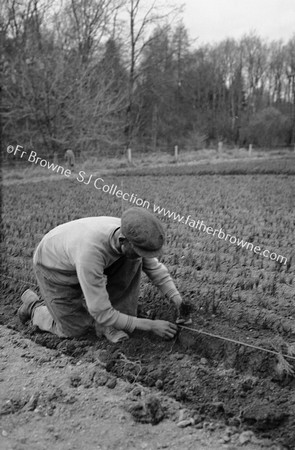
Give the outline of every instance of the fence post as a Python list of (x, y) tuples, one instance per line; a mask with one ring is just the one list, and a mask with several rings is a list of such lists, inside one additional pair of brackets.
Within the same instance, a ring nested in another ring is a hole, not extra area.
[(221, 153), (222, 151), (223, 143), (224, 142), (220, 141), (218, 143), (218, 153)]
[(251, 143), (250, 145), (249, 143), (249, 156), (253, 155), (252, 154), (252, 148), (253, 148)]
[(174, 159), (176, 163), (178, 160), (178, 145), (175, 145), (174, 150)]
[(127, 151), (127, 157), (128, 163), (130, 163), (131, 165), (132, 159), (132, 153), (130, 148), (128, 148)]

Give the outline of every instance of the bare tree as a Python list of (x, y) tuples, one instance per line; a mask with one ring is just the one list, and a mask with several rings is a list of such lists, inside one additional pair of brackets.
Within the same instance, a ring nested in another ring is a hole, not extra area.
[(268, 71), (268, 79), (269, 101), (270, 104), (275, 103), (279, 104), (284, 98), (286, 94), (285, 89), (286, 64), (286, 48), (282, 41), (272, 41), (269, 46)]
[(122, 5), (122, 0), (68, 0), (63, 12), (63, 20), (67, 25), (65, 35), (70, 46), (76, 50), (81, 56), (84, 63), (92, 57), (95, 51), (97, 51), (103, 38), (112, 33), (113, 19), (119, 9)]
[(129, 86), (128, 91), (129, 97), (128, 106), (126, 110), (126, 123), (125, 127), (126, 143), (127, 148), (131, 146), (134, 138), (135, 130), (138, 124), (138, 116), (135, 105), (136, 99), (135, 92), (137, 79), (140, 75), (138, 69), (143, 52), (145, 48), (155, 37), (152, 33), (153, 29), (159, 25), (159, 23), (166, 22), (169, 28), (168, 21), (173, 19), (181, 10), (181, 7), (170, 6), (166, 3), (161, 3), (155, 0), (148, 4), (143, 0), (127, 0), (125, 3), (127, 10), (129, 21), (129, 56), (128, 60), (129, 72)]
[(260, 99), (258, 94), (263, 92), (264, 82), (264, 77), (266, 73), (267, 63), (267, 48), (265, 43), (255, 34), (250, 34), (242, 39), (240, 44), (242, 53), (243, 65), (243, 73), (246, 84), (247, 93), (249, 109), (249, 114), (255, 113), (258, 106), (258, 102)]
[(290, 39), (287, 45), (286, 50), (286, 74), (288, 81), (289, 101), (291, 105), (291, 119), (292, 127), (291, 125), (292, 130), (291, 143), (295, 146), (295, 34), (292, 39)]
[[(65, 25), (63, 39), (57, 40), (56, 31), (61, 37), (61, 28), (47, 28), (46, 23), (52, 19), (48, 10), (41, 8), (41, 2), (34, 0), (24, 9), (17, 10), (13, 0), (8, 11), (9, 23), (5, 38), (4, 64), (6, 68), (3, 84), (3, 107), (4, 131), (6, 136), (11, 135), (24, 144), (39, 147), (43, 144), (50, 155), (70, 144), (76, 151), (94, 147), (102, 147), (118, 135), (118, 129), (122, 130), (122, 113), (126, 106), (126, 94), (123, 89), (119, 92), (113, 92), (113, 79), (108, 72), (108, 68), (101, 66), (102, 51), (94, 50), (94, 45), (88, 48), (76, 46), (77, 40), (70, 41), (68, 30)], [(92, 10), (87, 10), (87, 19), (90, 24), (95, 23), (98, 27), (98, 16)], [(89, 25), (89, 32), (93, 40), (100, 38)], [(100, 26), (106, 31), (108, 25), (100, 18)], [(90, 16), (93, 12), (93, 21)], [(101, 1), (105, 6), (105, 0)]]

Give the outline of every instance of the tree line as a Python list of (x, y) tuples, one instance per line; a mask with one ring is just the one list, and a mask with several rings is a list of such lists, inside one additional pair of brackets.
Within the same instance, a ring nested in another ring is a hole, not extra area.
[(181, 21), (181, 9), (157, 2), (149, 3), (143, 0), (30, 0), (23, 2), (16, 0), (4, 0), (1, 5), (0, 31), (2, 52), (1, 61), (2, 94), (1, 107), (3, 142), (20, 144), (30, 148), (41, 148), (48, 156), (71, 147), (76, 153), (89, 152), (102, 154), (122, 152), (127, 148), (145, 151), (171, 148), (175, 145), (190, 149), (202, 148), (210, 142), (222, 141), (237, 146), (252, 144), (263, 147), (293, 145), (295, 141), (295, 36), (287, 42), (264, 40), (253, 32), (237, 40), (229, 38), (219, 43), (203, 45), (191, 41), (187, 30)]

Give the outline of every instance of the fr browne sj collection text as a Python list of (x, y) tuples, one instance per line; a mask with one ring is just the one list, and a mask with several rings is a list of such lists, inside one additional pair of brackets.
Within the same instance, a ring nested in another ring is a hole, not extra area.
[[(88, 185), (92, 182), (93, 186), (97, 189), (109, 194), (133, 204), (144, 207), (148, 209), (150, 206), (150, 202), (139, 197), (133, 193), (124, 192), (117, 187), (119, 186), (112, 184), (113, 185), (104, 184), (104, 179), (99, 177), (95, 178), (93, 174), (87, 176), (85, 171), (82, 170), (77, 173), (76, 180), (79, 182)], [(55, 163), (54, 162), (50, 162), (45, 159), (40, 158), (35, 151), (32, 150), (27, 157), (27, 161), (36, 165), (39, 165), (44, 168), (51, 170), (57, 174), (63, 175), (68, 178), (72, 175), (71, 170)], [(18, 155), (21, 159), (28, 153), (24, 151), (22, 146), (18, 145), (15, 147), (9, 144), (6, 151), (11, 154)]]

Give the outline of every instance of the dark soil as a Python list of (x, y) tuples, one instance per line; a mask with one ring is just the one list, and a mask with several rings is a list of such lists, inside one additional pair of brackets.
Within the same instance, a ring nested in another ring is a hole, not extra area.
[[(110, 344), (104, 339), (97, 339), (94, 333), (79, 339), (60, 339), (47, 333), (43, 333), (30, 326), (26, 327), (19, 324), (15, 314), (16, 309), (7, 304), (2, 311), (2, 320), (10, 323), (10, 327), (23, 331), (24, 336), (43, 346), (55, 349), (78, 360), (94, 362), (99, 349), (103, 356), (103, 360), (109, 373), (133, 383), (140, 383), (145, 386), (154, 387), (184, 404), (190, 410), (197, 423), (206, 421), (223, 420), (226, 425), (235, 426), (242, 431), (244, 427), (252, 429), (260, 438), (269, 439), (290, 449), (295, 449), (295, 399), (292, 393), (294, 386), (294, 377), (287, 373), (278, 369), (278, 358), (274, 355), (179, 328), (179, 332), (176, 338), (170, 341), (164, 341), (148, 333), (134, 332), (131, 339), (119, 345)], [(230, 329), (223, 317), (194, 313), (192, 328), (200, 329), (206, 325), (206, 331), (240, 340), (267, 348), (271, 338), (267, 331), (260, 333), (260, 340), (252, 339), (245, 323), (241, 323)], [(175, 319), (175, 310), (165, 301), (163, 306), (153, 313), (153, 317), (171, 320)], [(140, 312), (144, 314), (144, 306)]]

